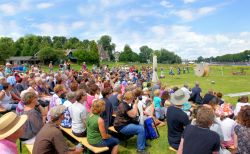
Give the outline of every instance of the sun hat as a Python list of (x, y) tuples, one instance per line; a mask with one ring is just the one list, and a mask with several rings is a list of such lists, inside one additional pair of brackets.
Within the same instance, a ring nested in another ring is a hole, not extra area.
[(3, 139), (4, 139), (8, 137), (12, 134), (16, 132), (17, 130), (23, 126), (27, 119), (28, 118), (27, 115), (23, 115), (19, 116), (15, 113), (13, 112), (9, 112), (5, 114), (0, 118), (0, 140)]
[(65, 112), (66, 108), (64, 105), (60, 105), (53, 107), (50, 111), (50, 115), (52, 120), (54, 120), (60, 117), (60, 115), (61, 115)]
[(182, 105), (186, 102), (187, 102), (190, 96), (185, 92), (181, 89), (178, 90), (171, 94), (170, 98), (170, 102), (174, 105)]

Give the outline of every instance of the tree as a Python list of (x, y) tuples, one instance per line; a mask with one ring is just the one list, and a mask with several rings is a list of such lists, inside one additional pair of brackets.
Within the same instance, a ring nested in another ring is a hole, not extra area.
[(128, 62), (135, 62), (139, 60), (139, 57), (137, 53), (133, 52), (129, 45), (125, 45), (124, 48), (123, 53), (122, 51), (119, 57), (119, 61)]
[(42, 60), (44, 64), (48, 64), (50, 61), (57, 62), (62, 59), (65, 59), (66, 55), (65, 57), (65, 54), (63, 50), (57, 50), (51, 47), (44, 47), (46, 48), (42, 48), (39, 52), (38, 54), (38, 58), (41, 62)]
[(12, 38), (7, 37), (3, 37), (1, 38), (0, 39), (0, 61), (3, 62), (8, 58), (11, 56), (14, 56), (15, 55), (15, 51), (14, 40), (13, 42)]
[(53, 42), (53, 47), (56, 49), (63, 49), (64, 46), (67, 40), (67, 38), (63, 36), (55, 36), (52, 38)]
[(140, 46), (139, 60), (141, 63), (147, 63), (148, 60), (152, 59), (152, 56), (153, 50), (147, 46), (142, 46), (141, 48)]
[(75, 37), (71, 37), (73, 38), (69, 38), (65, 44), (64, 47), (64, 49), (78, 49), (76, 48), (80, 47), (81, 43), (79, 39)]
[(110, 58), (113, 62), (114, 58), (113, 51), (114, 51), (116, 46), (113, 42), (112, 44), (112, 38), (108, 35), (102, 35), (104, 36), (100, 36), (102, 37), (97, 41), (99, 45), (102, 45), (103, 49), (108, 52)]
[(79, 47), (76, 51), (75, 50), (73, 54), (77, 59), (79, 64), (80, 63), (85, 62), (93, 64), (95, 64), (99, 65), (100, 62), (98, 49), (97, 45), (95, 41), (90, 41), (86, 40), (84, 41), (83, 42), (83, 47)]
[(199, 63), (204, 61), (204, 58), (201, 56), (200, 55), (197, 59), (198, 64)]
[(159, 51), (157, 51), (158, 56), (157, 57), (157, 62), (162, 63), (174, 64), (175, 63), (181, 63), (181, 58), (173, 52), (171, 52), (163, 48), (164, 49), (162, 49)]

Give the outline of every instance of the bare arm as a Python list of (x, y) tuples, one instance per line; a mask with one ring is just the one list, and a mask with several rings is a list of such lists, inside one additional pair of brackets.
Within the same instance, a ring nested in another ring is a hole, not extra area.
[(138, 112), (137, 104), (136, 102), (133, 106), (133, 109), (132, 109), (128, 111), (127, 112), (128, 116), (132, 118), (135, 118), (137, 116)]
[(233, 135), (234, 139), (234, 145), (236, 149), (238, 146), (238, 138), (235, 132), (234, 133)]
[(0, 91), (0, 99), (1, 101), (4, 97), (5, 93), (5, 91)]
[(106, 133), (104, 121), (103, 119), (99, 117), (98, 120), (98, 122), (99, 130), (103, 139), (107, 139), (111, 137), (110, 135)]
[(183, 149), (184, 139), (182, 137), (181, 140), (177, 153), (178, 154), (182, 154), (183, 153)]

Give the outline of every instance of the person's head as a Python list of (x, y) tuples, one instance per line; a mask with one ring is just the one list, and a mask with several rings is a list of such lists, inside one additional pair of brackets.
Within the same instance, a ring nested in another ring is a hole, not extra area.
[(76, 96), (75, 92), (69, 92), (66, 97), (68, 98), (66, 99), (72, 103), (74, 103), (76, 100)]
[(217, 97), (221, 99), (222, 97), (223, 96), (221, 92), (218, 92), (217, 95)]
[(11, 88), (10, 84), (8, 82), (3, 82), (3, 84), (2, 82), (3, 90), (7, 91), (5, 90), (10, 90)]
[(108, 88), (104, 88), (102, 91), (102, 94), (103, 98), (108, 98), (112, 93), (112, 89), (110, 87), (106, 87)]
[(58, 84), (54, 87), (54, 91), (59, 97), (63, 92), (64, 94), (65, 90), (63, 86), (59, 84)]
[(159, 97), (160, 95), (160, 90), (158, 89), (157, 88), (154, 92), (154, 96), (155, 96)]
[(199, 82), (197, 80), (195, 83), (196, 88), (197, 87), (199, 87)]
[(164, 91), (161, 96), (161, 99), (166, 100), (168, 100), (170, 97), (169, 92), (165, 91)]
[(76, 100), (79, 102), (85, 102), (87, 99), (87, 94), (84, 90), (80, 89), (76, 91)]
[(96, 84), (92, 84), (88, 87), (90, 88), (90, 95), (94, 96), (96, 93), (97, 95), (97, 93), (99, 89), (99, 88)]
[(248, 105), (244, 105), (246, 106), (242, 106), (240, 112), (238, 114), (237, 119), (238, 123), (245, 127), (250, 128), (250, 106)]
[(5, 139), (13, 141), (15, 141), (19, 138), (21, 137), (24, 132), (23, 126), (27, 120), (28, 119), (27, 115), (23, 115), (19, 116), (15, 113), (13, 112), (9, 112), (5, 114), (0, 118), (0, 140)]
[(215, 97), (213, 97), (209, 100), (208, 105), (210, 105), (215, 112), (216, 107), (219, 103), (219, 102), (218, 98), (214, 96)]
[(64, 115), (66, 107), (63, 105), (58, 105), (54, 107), (50, 110), (51, 121), (56, 123), (58, 120), (60, 124), (61, 122), (64, 118)]
[(115, 86), (113, 90), (113, 92), (116, 92), (120, 94), (122, 93), (121, 90), (120, 86)]
[(132, 103), (134, 99), (134, 95), (132, 91), (129, 91), (124, 94), (124, 98), (125, 102), (130, 103)]
[(76, 82), (72, 82), (74, 83), (71, 83), (70, 87), (71, 91), (75, 92), (76, 90), (77, 92), (78, 87), (78, 83)]
[(248, 96), (243, 96), (240, 98), (240, 102), (245, 103), (249, 102), (248, 101)]
[(102, 113), (105, 109), (105, 104), (104, 100), (100, 99), (98, 100), (93, 101), (91, 109), (91, 111), (93, 114), (97, 114), (98, 115)]
[(24, 94), (21, 99), (23, 100), (21, 101), (25, 104), (23, 105), (34, 105), (34, 107), (37, 103), (37, 98), (38, 98), (35, 92), (31, 92), (29, 91), (25, 93)]
[(196, 125), (203, 128), (208, 128), (214, 123), (214, 119), (215, 117), (214, 113), (212, 109), (204, 106), (203, 106), (199, 108), (197, 112), (196, 121)]
[(190, 95), (186, 93), (186, 92), (181, 89), (180, 89), (176, 91), (170, 95), (170, 101), (173, 105), (177, 106), (181, 106), (186, 102), (187, 102), (190, 96)]
[(30, 80), (29, 82), (29, 86), (33, 88), (36, 87), (36, 82), (34, 80)]

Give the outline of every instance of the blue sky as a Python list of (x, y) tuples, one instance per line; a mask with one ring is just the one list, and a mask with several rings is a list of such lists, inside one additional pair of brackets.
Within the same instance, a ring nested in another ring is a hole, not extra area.
[(0, 0), (0, 36), (6, 36), (14, 38), (15, 40), (22, 36), (29, 34), (56, 36), (77, 37), (82, 40), (84, 39), (97, 40), (103, 35), (107, 34), (111, 36), (113, 42), (117, 45), (116, 50), (121, 51), (125, 44), (129, 44), (135, 52), (139, 52), (139, 47), (146, 45), (154, 49), (159, 49), (164, 48), (175, 52), (184, 59), (195, 59), (199, 56), (207, 57), (239, 52), (250, 48), (250, 0), (32, 0)]

